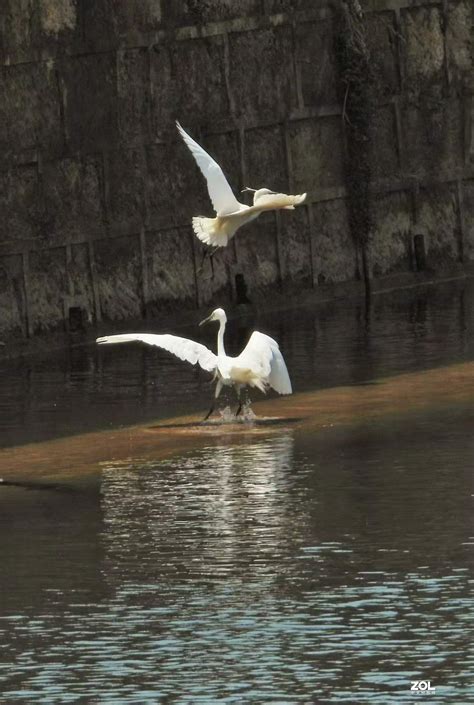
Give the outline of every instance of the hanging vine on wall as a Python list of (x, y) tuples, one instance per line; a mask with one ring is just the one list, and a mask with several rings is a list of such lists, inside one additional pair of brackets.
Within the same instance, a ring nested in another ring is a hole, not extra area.
[(375, 73), (371, 63), (363, 18), (363, 14), (358, 0), (340, 0), (336, 9), (335, 38), (335, 52), (339, 77), (339, 96), (342, 106), (342, 116), (346, 150), (346, 180), (349, 223), (352, 235), (361, 255), (363, 274), (367, 293), (370, 293), (370, 278), (367, 261), (367, 245), (372, 225), (370, 188), (371, 174), (371, 165), (370, 154), (373, 118), (375, 106)]

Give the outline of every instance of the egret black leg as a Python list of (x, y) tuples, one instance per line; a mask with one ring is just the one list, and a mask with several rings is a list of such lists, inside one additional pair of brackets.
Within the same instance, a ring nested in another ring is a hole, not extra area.
[(215, 406), (214, 402), (206, 416), (203, 419), (203, 421), (206, 421), (210, 416), (214, 410)]
[(214, 401), (209, 411), (205, 417), (204, 417), (203, 421), (206, 421), (210, 416), (214, 410), (216, 401), (219, 396), (223, 386), (221, 381), (220, 378), (217, 382), (215, 394), (214, 399)]
[(206, 249), (203, 252), (203, 253), (198, 273), (202, 272), (202, 271), (204, 267), (205, 260), (209, 253)]
[(239, 404), (235, 415), (236, 417), (241, 413), (242, 407), (241, 391), (241, 387), (239, 385), (237, 388), (236, 386), (236, 391)]
[(214, 273), (215, 275), (214, 268), (214, 262), (213, 260), (214, 256), (219, 249), (219, 247), (215, 247), (209, 254), (210, 264), (211, 266), (212, 278), (214, 278)]
[(216, 252), (218, 251), (219, 247), (215, 247), (212, 251), (209, 251), (209, 249), (205, 249), (202, 257), (200, 266), (198, 272), (199, 273), (203, 271), (205, 261), (208, 256), (210, 262), (212, 275), (211, 275), (213, 279), (214, 275), (214, 267), (213, 258)]

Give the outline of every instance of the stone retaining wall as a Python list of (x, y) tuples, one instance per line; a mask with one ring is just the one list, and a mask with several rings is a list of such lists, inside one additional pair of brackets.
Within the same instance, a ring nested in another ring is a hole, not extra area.
[[(78, 315), (91, 322), (132, 318), (239, 298), (238, 274), (244, 277), (248, 297), (255, 302), (272, 290), (293, 292), (361, 278), (360, 254), (349, 229), (344, 165), (346, 125), (334, 45), (338, 17), (330, 3), (314, 0), (5, 0), (0, 8), (0, 331), (4, 340), (74, 325)], [(373, 227), (367, 253), (370, 276), (375, 280), (389, 274), (427, 269), (437, 276), (463, 271), (474, 258), (474, 118), (471, 29), (472, 1), (365, 0), (362, 5), (377, 87), (371, 155)], [(215, 276), (210, 278), (209, 262), (199, 271), (203, 250), (189, 227), (192, 214), (213, 215), (203, 179), (175, 129), (175, 118), (219, 160), (235, 190), (247, 185), (309, 193), (307, 204), (293, 213), (267, 214), (242, 230), (228, 249), (215, 257)]]

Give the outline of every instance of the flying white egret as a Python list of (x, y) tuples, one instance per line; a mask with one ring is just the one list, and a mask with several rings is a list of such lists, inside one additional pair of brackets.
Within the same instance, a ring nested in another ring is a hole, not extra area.
[(227, 318), (223, 309), (217, 308), (200, 325), (213, 321), (220, 322), (217, 337), (217, 355), (202, 344), (192, 340), (169, 334), (153, 334), (141, 333), (119, 334), (97, 338), (97, 344), (111, 344), (136, 341), (159, 347), (194, 365), (199, 364), (202, 369), (214, 373), (214, 377), (217, 381), (213, 403), (204, 421), (210, 416), (214, 409), (215, 403), (221, 392), (223, 386), (234, 386), (239, 402), (236, 417), (242, 409), (241, 390), (246, 386), (255, 387), (265, 393), (270, 386), (280, 394), (292, 394), (292, 386), (284, 360), (276, 341), (270, 337), (257, 331), (253, 332), (244, 350), (236, 357), (227, 356), (224, 347), (224, 334)]
[(193, 217), (192, 221), (195, 234), (203, 242), (216, 248), (226, 246), (237, 231), (242, 226), (258, 217), (264, 211), (286, 209), (293, 210), (295, 206), (304, 202), (307, 194), (291, 195), (275, 192), (267, 188), (253, 189), (246, 186), (245, 190), (254, 192), (253, 206), (249, 206), (238, 201), (235, 196), (221, 168), (213, 158), (196, 142), (185, 131), (180, 124), (176, 122), (177, 127), (184, 141), (190, 150), (207, 181), (208, 192), (216, 213), (216, 218), (211, 218), (200, 216)]

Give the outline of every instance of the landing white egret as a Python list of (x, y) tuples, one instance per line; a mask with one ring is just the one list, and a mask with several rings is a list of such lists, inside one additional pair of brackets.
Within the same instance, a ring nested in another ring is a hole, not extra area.
[(254, 192), (253, 205), (249, 206), (238, 201), (235, 196), (221, 168), (213, 158), (196, 142), (185, 131), (177, 121), (177, 127), (184, 141), (190, 150), (207, 181), (208, 192), (216, 213), (215, 219), (196, 215), (192, 220), (193, 228), (196, 235), (202, 242), (217, 248), (226, 246), (240, 227), (258, 217), (263, 211), (284, 209), (293, 210), (295, 206), (304, 202), (307, 194), (291, 195), (275, 192), (267, 188), (253, 189), (246, 186), (245, 190)]
[(241, 391), (245, 386), (255, 387), (265, 393), (270, 387), (280, 394), (292, 394), (292, 387), (288, 372), (277, 342), (270, 337), (257, 331), (253, 332), (244, 350), (236, 358), (226, 355), (224, 344), (224, 333), (227, 319), (223, 308), (217, 308), (204, 320), (199, 325), (213, 321), (219, 322), (217, 337), (217, 355), (201, 343), (185, 338), (168, 334), (131, 333), (100, 337), (95, 341), (99, 344), (111, 344), (138, 341), (161, 348), (194, 365), (199, 364), (202, 369), (214, 373), (214, 378), (217, 382), (212, 406), (204, 420), (210, 416), (214, 409), (215, 403), (221, 392), (223, 386), (233, 386), (236, 391), (239, 403), (236, 415), (240, 413), (242, 407)]

